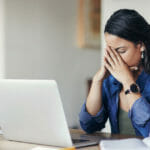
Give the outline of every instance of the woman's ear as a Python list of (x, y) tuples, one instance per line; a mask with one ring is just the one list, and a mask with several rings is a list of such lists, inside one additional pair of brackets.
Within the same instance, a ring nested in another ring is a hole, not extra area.
[(140, 51), (142, 52), (145, 51), (146, 48), (144, 43), (141, 43)]

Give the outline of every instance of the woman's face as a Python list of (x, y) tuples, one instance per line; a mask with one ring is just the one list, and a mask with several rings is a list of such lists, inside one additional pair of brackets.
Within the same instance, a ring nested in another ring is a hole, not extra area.
[(138, 66), (141, 59), (141, 54), (142, 48), (141, 44), (139, 44), (135, 45), (135, 44), (122, 38), (120, 38), (114, 35), (110, 34), (106, 32), (105, 35), (105, 39), (107, 46), (108, 46), (112, 49), (119, 53), (122, 58), (126, 64), (130, 67)]

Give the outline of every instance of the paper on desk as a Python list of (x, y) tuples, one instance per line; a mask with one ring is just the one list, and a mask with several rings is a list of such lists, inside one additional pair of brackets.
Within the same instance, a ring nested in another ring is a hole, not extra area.
[(101, 150), (121, 150), (119, 149), (124, 150), (150, 150), (150, 148), (148, 148), (148, 144), (147, 146), (141, 139), (133, 138), (129, 138), (131, 139), (126, 139), (110, 140), (104, 140), (100, 141), (100, 146)]
[(150, 149), (150, 136), (145, 138), (142, 140)]

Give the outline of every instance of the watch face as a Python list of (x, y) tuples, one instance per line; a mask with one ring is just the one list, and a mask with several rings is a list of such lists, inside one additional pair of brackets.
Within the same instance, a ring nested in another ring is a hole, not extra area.
[(136, 84), (132, 84), (130, 87), (130, 89), (133, 93), (137, 93), (139, 90), (138, 91), (138, 86)]

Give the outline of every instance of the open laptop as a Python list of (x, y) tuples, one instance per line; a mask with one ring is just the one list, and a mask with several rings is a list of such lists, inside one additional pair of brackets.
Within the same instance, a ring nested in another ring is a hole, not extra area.
[[(4, 79), (0, 81), (0, 125), (2, 128), (3, 134), (6, 139), (10, 140), (26, 142), (40, 144), (55, 146), (64, 147), (69, 147), (74, 145), (75, 147), (80, 147), (99, 144), (99, 139), (86, 138), (85, 135), (76, 136), (79, 138), (72, 140), (71, 138), (64, 112), (61, 100), (56, 81), (52, 80), (28, 80)], [(73, 141), (76, 141), (75, 145)]]

